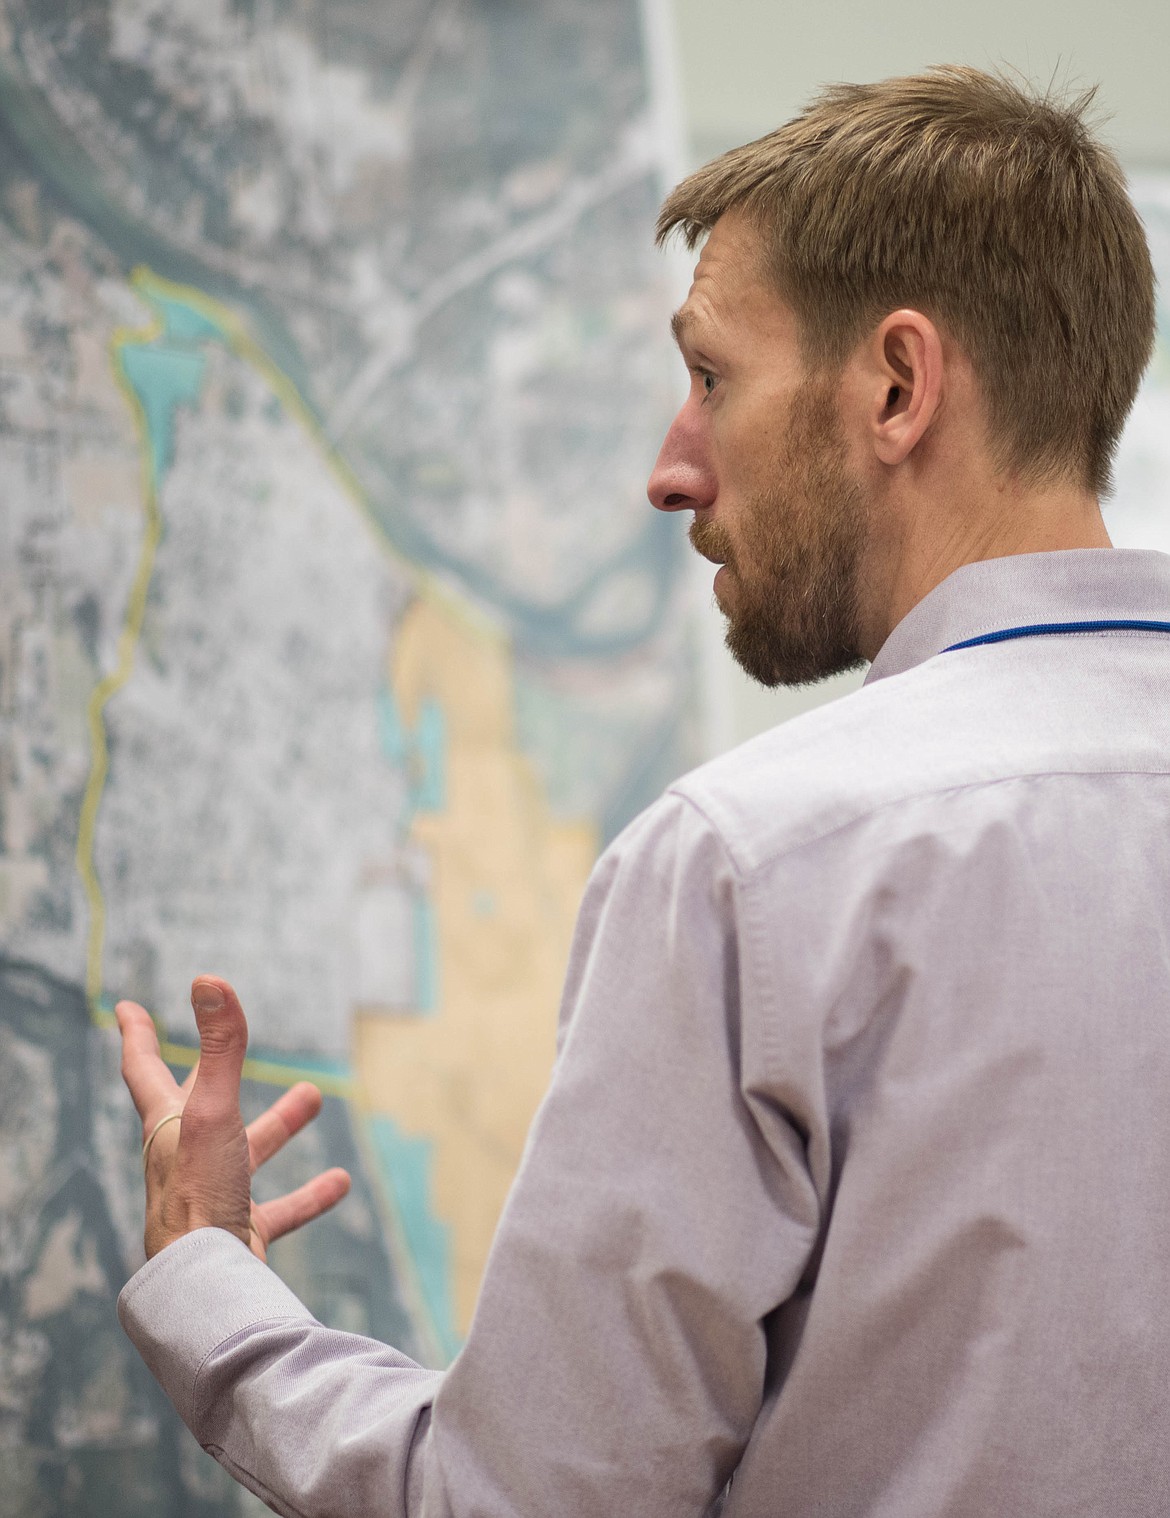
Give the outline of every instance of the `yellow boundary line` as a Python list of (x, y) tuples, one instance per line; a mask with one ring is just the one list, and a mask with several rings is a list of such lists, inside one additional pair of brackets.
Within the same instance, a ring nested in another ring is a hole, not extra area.
[[(132, 672), (163, 526), (154, 475), (149, 424), (139, 396), (125, 374), (120, 355), (127, 345), (145, 346), (165, 335), (167, 323), (160, 313), (142, 328), (119, 328), (112, 337), (112, 369), (116, 383), (132, 413), (140, 440), (146, 529), (118, 643), (115, 669), (96, 684), (86, 708), (92, 758), (81, 807), (75, 857), (90, 913), (86, 947), (85, 992), (93, 1020), (106, 1027), (113, 1023), (102, 1001), (106, 909), (94, 857), (97, 820), (109, 768), (105, 710), (112, 697), (126, 684)], [(348, 498), (357, 507), (380, 548), (415, 583), (416, 593), (435, 601), (480, 636), (507, 642), (503, 630), (459, 601), (433, 575), (408, 562), (393, 546), (371, 510), (359, 480), (324, 432), (293, 383), (255, 341), (241, 316), (199, 290), (166, 279), (141, 265), (131, 274), (131, 285), (149, 302), (153, 295), (180, 303), (203, 317), (217, 331), (230, 352), (255, 369), (297, 424), (309, 435)]]
[[(287, 1089), (302, 1081), (309, 1081), (325, 1095), (353, 1102), (356, 1094), (356, 1086), (351, 1076), (333, 1072), (249, 1057), (244, 1061), (243, 1078), (253, 1082)], [(161, 1056), (167, 1064), (189, 1069), (197, 1063), (200, 1052), (198, 1048), (169, 1041), (160, 1041)]]
[(105, 921), (105, 902), (93, 859), (97, 818), (110, 764), (104, 711), (110, 699), (125, 685), (133, 670), (136, 648), (141, 632), (162, 525), (153, 470), (148, 423), (140, 399), (129, 383), (121, 364), (121, 350), (130, 343), (143, 344), (156, 341), (165, 329), (160, 317), (143, 329), (117, 329), (112, 340), (114, 377), (132, 411), (141, 440), (146, 530), (128, 600), (126, 618), (118, 640), (115, 669), (96, 684), (87, 705), (87, 724), (90, 734), (92, 761), (81, 805), (75, 863), (82, 879), (90, 913), (87, 937), (85, 989), (92, 1015), (100, 1010), (102, 988)]
[[(75, 858), (90, 912), (86, 946), (85, 991), (93, 1023), (102, 1028), (115, 1028), (116, 1018), (102, 1000), (106, 906), (94, 859), (97, 818), (110, 765), (104, 709), (132, 674), (162, 528), (149, 425), (141, 400), (125, 375), (120, 353), (128, 344), (147, 345), (166, 335), (166, 321), (158, 314), (145, 328), (118, 328), (111, 341), (113, 375), (133, 415), (141, 444), (146, 529), (118, 643), (115, 669), (95, 686), (86, 708), (93, 757), (82, 802)], [(254, 368), (293, 418), (317, 446), (331, 472), (368, 525), (379, 548), (414, 582), (416, 594), (432, 601), (482, 639), (508, 644), (507, 633), (492, 619), (457, 599), (437, 577), (413, 564), (395, 549), (372, 510), (361, 484), (306, 405), (295, 385), (256, 343), (239, 315), (195, 288), (173, 283), (141, 265), (131, 275), (131, 284), (150, 302), (152, 292), (193, 309), (212, 325), (233, 355)], [(346, 1100), (355, 1110), (354, 1143), (373, 1182), (371, 1190), (415, 1324), (435, 1364), (447, 1361), (393, 1197), (377, 1179), (382, 1174), (366, 1127), (372, 1113), (353, 1077), (248, 1057), (242, 1066), (244, 1079), (285, 1089), (308, 1079), (326, 1095)], [(198, 1059), (199, 1049), (160, 1039), (161, 1058), (173, 1066), (190, 1069)]]
[[(140, 399), (125, 375), (120, 353), (127, 345), (147, 345), (165, 335), (166, 324), (160, 313), (144, 328), (119, 328), (112, 337), (112, 369), (117, 384), (131, 410), (140, 439), (146, 523), (146, 531), (128, 601), (126, 617), (118, 642), (116, 669), (96, 684), (86, 708), (92, 758), (81, 808), (75, 857), (89, 909), (86, 955), (85, 988), (92, 1019), (105, 1027), (110, 1025), (108, 1009), (102, 1005), (104, 941), (106, 916), (104, 898), (94, 860), (97, 818), (110, 766), (104, 708), (130, 677), (144, 619), (151, 578), (162, 529), (157, 483), (153, 473), (150, 428)], [(149, 302), (153, 295), (175, 301), (202, 316), (218, 332), (229, 351), (253, 368), (317, 447), (332, 474), (365, 521), (381, 551), (414, 582), (416, 594), (435, 603), (479, 637), (507, 645), (507, 633), (488, 616), (459, 601), (435, 575), (409, 562), (390, 542), (372, 510), (359, 480), (326, 434), (292, 382), (258, 345), (239, 314), (198, 290), (166, 279), (141, 265), (131, 274), (131, 285)]]

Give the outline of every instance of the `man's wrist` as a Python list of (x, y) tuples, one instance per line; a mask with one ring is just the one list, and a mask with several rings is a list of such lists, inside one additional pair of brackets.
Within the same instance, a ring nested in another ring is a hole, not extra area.
[(117, 1312), (124, 1331), (190, 1426), (192, 1421), (192, 1399), (199, 1368), (217, 1346), (240, 1331), (266, 1320), (298, 1318), (310, 1323), (315, 1321), (303, 1303), (233, 1233), (215, 1226), (203, 1226), (172, 1239), (128, 1280), (118, 1299)]

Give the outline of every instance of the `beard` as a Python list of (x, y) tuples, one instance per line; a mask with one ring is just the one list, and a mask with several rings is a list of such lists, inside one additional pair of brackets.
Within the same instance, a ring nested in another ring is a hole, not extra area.
[(719, 604), (727, 619), (726, 646), (747, 675), (768, 687), (813, 683), (866, 663), (859, 647), (858, 580), (867, 531), (864, 492), (848, 470), (845, 444), (837, 422), (834, 397), (826, 387), (802, 392), (793, 403), (785, 446), (765, 468), (768, 483), (745, 496), (734, 538), (722, 524), (695, 518), (689, 533), (691, 543), (703, 556), (723, 564), (731, 584)]

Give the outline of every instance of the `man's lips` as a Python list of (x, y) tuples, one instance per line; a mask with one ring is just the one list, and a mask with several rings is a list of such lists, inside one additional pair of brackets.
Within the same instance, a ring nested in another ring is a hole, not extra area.
[(709, 562), (721, 567), (729, 565), (733, 557), (727, 534), (717, 528), (716, 524), (696, 518), (692, 525), (688, 534), (691, 545), (699, 555)]
[(705, 548), (692, 539), (692, 546), (699, 555), (713, 564), (723, 566), (729, 561), (726, 554)]

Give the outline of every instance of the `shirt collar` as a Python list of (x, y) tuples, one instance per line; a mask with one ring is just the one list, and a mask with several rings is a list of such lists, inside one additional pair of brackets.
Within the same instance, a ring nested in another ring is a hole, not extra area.
[(865, 684), (909, 670), (958, 642), (1008, 627), (1049, 622), (1129, 618), (1170, 620), (1170, 554), (1155, 551), (1105, 548), (1056, 551), (987, 559), (961, 566), (928, 593), (892, 630), (870, 667)]

